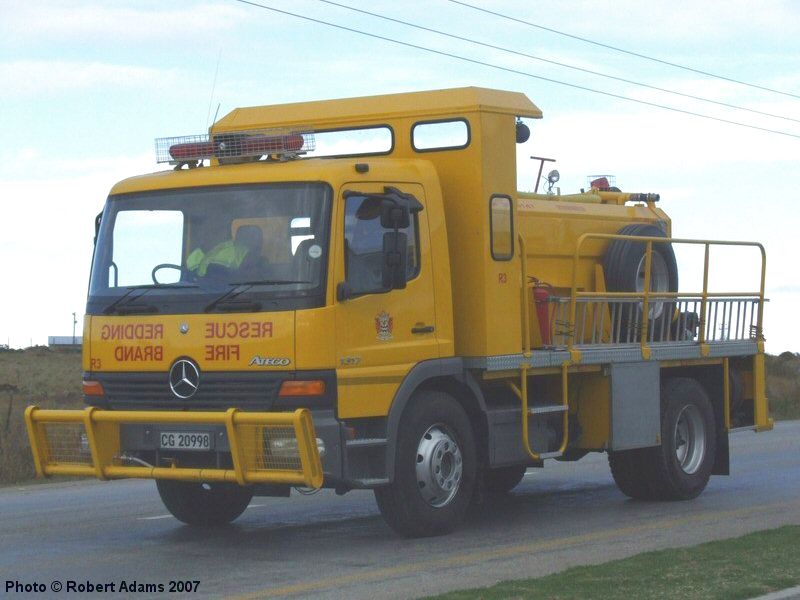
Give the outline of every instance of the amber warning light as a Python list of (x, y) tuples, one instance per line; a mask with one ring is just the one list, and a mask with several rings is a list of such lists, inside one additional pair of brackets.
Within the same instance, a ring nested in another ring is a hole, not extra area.
[(88, 380), (84, 380), (82, 383), (83, 393), (88, 396), (104, 396), (104, 391), (103, 387), (101, 383), (97, 381)]
[(317, 396), (324, 395), (325, 391), (325, 382), (321, 380), (312, 380), (308, 381), (300, 380), (287, 380), (283, 382), (279, 391), (279, 396), (283, 397), (290, 396)]
[(267, 155), (274, 155), (290, 157), (306, 153), (314, 149), (315, 145), (313, 132), (307, 131), (302, 132), (281, 130), (256, 130), (253, 131), (230, 132), (156, 139), (156, 157), (158, 163), (178, 164), (215, 158), (220, 159), (257, 158)]

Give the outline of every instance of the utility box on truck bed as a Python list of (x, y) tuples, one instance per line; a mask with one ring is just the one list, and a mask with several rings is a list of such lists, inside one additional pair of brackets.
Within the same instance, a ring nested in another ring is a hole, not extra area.
[[(758, 243), (675, 239), (657, 193), (623, 193), (600, 178), (584, 193), (547, 193), (517, 192), (516, 144), (530, 133), (521, 119), (541, 118), (541, 111), (522, 94), (477, 88), (458, 89), (237, 109), (215, 123), (206, 135), (157, 140), (158, 158), (175, 169), (127, 179), (114, 186), (98, 222), (83, 340), (85, 411), (27, 410), (27, 421), (38, 474), (154, 478), (166, 507), (185, 523), (204, 525), (235, 520), (254, 494), (288, 496), (291, 486), (373, 489), (382, 514), (400, 534), (418, 536), (448, 532), (463, 519), (470, 501), (514, 488), (528, 467), (541, 467), (546, 459), (577, 460), (589, 452), (607, 452), (614, 479), (624, 493), (635, 498), (686, 499), (701, 493), (712, 474), (728, 474), (728, 433), (737, 429), (770, 430), (764, 380), (764, 250)], [(761, 266), (753, 290), (710, 290), (711, 253), (728, 246), (752, 250)], [(695, 247), (701, 257), (702, 287), (679, 288), (677, 246)]]

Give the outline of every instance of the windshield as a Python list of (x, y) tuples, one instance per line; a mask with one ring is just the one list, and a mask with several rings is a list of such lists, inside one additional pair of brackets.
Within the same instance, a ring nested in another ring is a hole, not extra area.
[(88, 314), (110, 314), (114, 312), (142, 312), (183, 313), (232, 310), (237, 305), (245, 311), (290, 309), (323, 305), (331, 196), (330, 187), (321, 183), (269, 184), (198, 188), (110, 196), (103, 213), (93, 262), (88, 305)]

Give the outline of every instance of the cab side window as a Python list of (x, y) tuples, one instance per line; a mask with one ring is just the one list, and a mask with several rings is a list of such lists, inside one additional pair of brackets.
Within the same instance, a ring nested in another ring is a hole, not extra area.
[(514, 256), (514, 247), (513, 214), (512, 201), (510, 197), (505, 195), (493, 195), (490, 200), (490, 220), (491, 254), (495, 261), (506, 261), (511, 260)]
[[(383, 292), (382, 270), (383, 252), (383, 234), (393, 230), (382, 228), (380, 219), (381, 209), (380, 201), (374, 197), (351, 196), (346, 199), (345, 210), (345, 266), (346, 280), (352, 294), (362, 294)], [(412, 215), (409, 227), (398, 230), (407, 235), (408, 247), (408, 257), (406, 269), (407, 282), (418, 275), (420, 262), (417, 226), (417, 215)]]

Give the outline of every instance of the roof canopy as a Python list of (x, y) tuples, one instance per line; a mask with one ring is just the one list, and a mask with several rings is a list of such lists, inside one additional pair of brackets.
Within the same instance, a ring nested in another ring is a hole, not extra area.
[(359, 123), (378, 123), (401, 117), (436, 118), (475, 111), (509, 114), (521, 117), (542, 118), (542, 112), (522, 93), (475, 87), (459, 88), (318, 101), (242, 108), (235, 109), (214, 124), (212, 130), (216, 132), (297, 125), (315, 128), (334, 127), (340, 125), (355, 125)]

